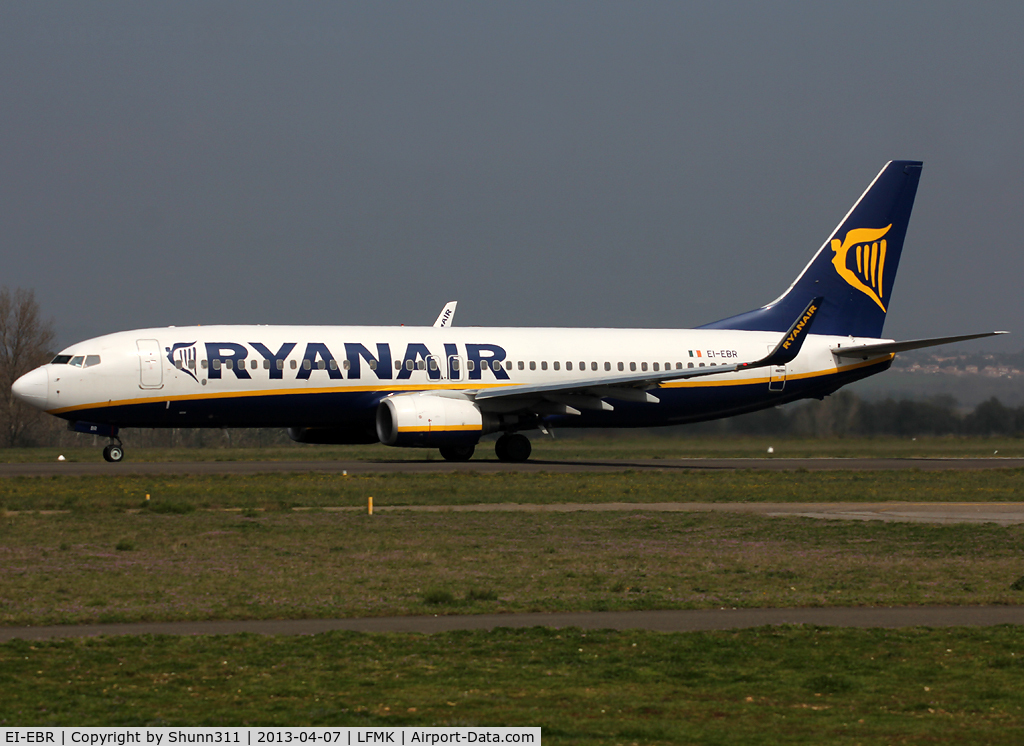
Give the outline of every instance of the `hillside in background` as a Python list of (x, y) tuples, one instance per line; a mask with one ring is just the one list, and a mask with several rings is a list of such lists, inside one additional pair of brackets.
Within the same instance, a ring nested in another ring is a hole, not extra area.
[(995, 397), (1006, 406), (1017, 407), (1024, 405), (1024, 351), (1013, 353), (996, 353), (982, 352), (962, 353), (939, 349), (919, 350), (898, 354), (890, 370), (844, 388), (866, 401), (889, 399), (931, 400), (938, 398), (953, 398), (961, 408), (972, 409), (982, 402)]

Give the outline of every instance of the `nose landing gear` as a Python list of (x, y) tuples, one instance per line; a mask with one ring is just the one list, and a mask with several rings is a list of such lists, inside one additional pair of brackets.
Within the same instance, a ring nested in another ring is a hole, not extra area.
[(103, 458), (108, 462), (114, 463), (119, 462), (123, 459), (123, 447), (119, 444), (110, 444), (103, 448)]
[(118, 438), (116, 443), (111, 443), (104, 447), (103, 452), (103, 457), (107, 462), (116, 463), (121, 461), (124, 456), (123, 445)]
[(123, 445), (118, 435), (119, 430), (117, 426), (79, 421), (68, 421), (68, 430), (95, 436), (105, 436), (109, 438), (109, 444), (103, 448), (103, 457), (105, 461), (114, 463), (122, 461), (124, 454)]

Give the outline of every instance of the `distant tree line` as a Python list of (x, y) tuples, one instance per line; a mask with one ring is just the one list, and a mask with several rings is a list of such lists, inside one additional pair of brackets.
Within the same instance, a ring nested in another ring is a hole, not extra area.
[(951, 396), (941, 396), (925, 400), (893, 399), (866, 401), (849, 391), (841, 391), (821, 401), (809, 401), (714, 422), (690, 426), (690, 432), (757, 435), (765, 434), (824, 437), (863, 436), (923, 436), (927, 435), (1024, 436), (1024, 407), (1008, 407), (993, 397), (979, 404), (972, 411), (964, 411)]

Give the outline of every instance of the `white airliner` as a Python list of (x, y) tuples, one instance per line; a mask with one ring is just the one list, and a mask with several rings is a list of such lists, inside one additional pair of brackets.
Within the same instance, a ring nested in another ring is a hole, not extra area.
[(896, 352), (1004, 333), (998, 332), (899, 342), (880, 338), (922, 167), (913, 160), (887, 163), (793, 283), (777, 300), (755, 310), (694, 329), (459, 328), (451, 325), (456, 303), (449, 303), (432, 327), (314, 326), (218, 326), (154, 328), (115, 333), (78, 343), (14, 382), (16, 397), (69, 422), (70, 429), (109, 437), (103, 457), (120, 462), (124, 452), (117, 432), (124, 427), (284, 427), (299, 443), (382, 443), (394, 447), (437, 447), (446, 460), (469, 460), (482, 435), (501, 432), (494, 449), (501, 461), (529, 459), (531, 444), (521, 431), (562, 427), (645, 427), (695, 422), (745, 413), (804, 398), (822, 398), (846, 384), (888, 369)]

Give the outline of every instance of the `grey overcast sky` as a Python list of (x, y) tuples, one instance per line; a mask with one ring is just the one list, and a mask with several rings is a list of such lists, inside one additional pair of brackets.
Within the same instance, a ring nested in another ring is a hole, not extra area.
[(446, 300), (458, 299), (457, 325), (616, 326), (689, 327), (756, 307), (773, 299), (789, 284), (887, 159), (926, 161), (885, 332), (900, 339), (1006, 328), (1018, 333), (1007, 340), (973, 343), (986, 350), (1024, 347), (1024, 260), (1017, 221), (1024, 196), (1024, 2), (474, 2), (355, 3), (201, 2), (146, 3), (8, 2), (0, 5), (0, 214), (4, 285), (34, 288), (62, 343), (132, 327), (225, 323), (430, 324)]

